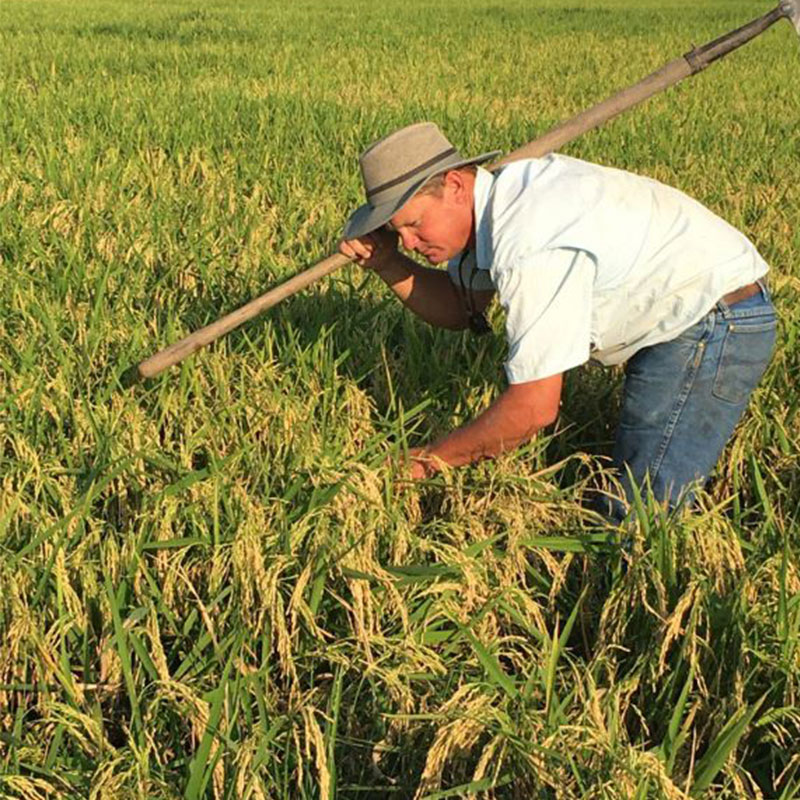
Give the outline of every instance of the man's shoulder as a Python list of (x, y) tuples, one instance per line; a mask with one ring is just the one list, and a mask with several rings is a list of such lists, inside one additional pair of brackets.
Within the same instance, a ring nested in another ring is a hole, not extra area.
[(525, 159), (505, 165), (495, 176), (488, 207), (491, 220), (492, 244), (496, 266), (506, 265), (515, 260), (552, 247), (557, 234), (573, 224), (596, 204), (601, 193), (600, 178), (590, 163), (556, 154), (536, 159)]
[(541, 157), (520, 159), (509, 163), (499, 168), (495, 174), (497, 179), (502, 182), (520, 181), (528, 185), (547, 183), (558, 177), (566, 177), (589, 176), (594, 175), (605, 168), (600, 165), (558, 153), (550, 153)]
[(576, 201), (586, 202), (597, 196), (603, 179), (602, 167), (558, 154), (551, 154), (542, 158), (521, 160), (507, 165), (500, 170), (494, 180), (491, 200), (493, 216), (497, 216), (517, 210), (546, 209), (575, 208)]

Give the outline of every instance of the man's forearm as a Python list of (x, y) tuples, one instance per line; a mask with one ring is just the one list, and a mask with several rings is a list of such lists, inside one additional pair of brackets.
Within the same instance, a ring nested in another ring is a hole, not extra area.
[(468, 318), (461, 299), (446, 270), (423, 267), (398, 251), (379, 269), (374, 270), (409, 309), (426, 321), (435, 326), (458, 330), (468, 326)]
[(558, 413), (562, 379), (560, 374), (525, 384), (513, 384), (483, 412), (470, 423), (453, 431), (423, 450), (425, 455), (437, 458), (452, 466), (460, 466), (484, 458), (490, 458), (515, 448), (531, 439), (538, 431), (554, 422)]
[(492, 458), (517, 447), (532, 438), (540, 427), (532, 424), (506, 418), (495, 407), (490, 407), (479, 416), (466, 425), (451, 432), (424, 450), (429, 454), (452, 466), (461, 466), (485, 458)]

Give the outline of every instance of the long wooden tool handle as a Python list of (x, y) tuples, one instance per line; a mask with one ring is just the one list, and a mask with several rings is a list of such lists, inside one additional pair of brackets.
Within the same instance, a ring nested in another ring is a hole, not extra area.
[(782, 17), (792, 18), (791, 9), (785, 4), (781, 4), (770, 12), (742, 27), (686, 54), (670, 62), (640, 81), (565, 122), (553, 128), (531, 143), (511, 152), (495, 164), (496, 168), (516, 160), (526, 158), (535, 158), (554, 151), (583, 134), (599, 126), (623, 112), (684, 79), (701, 71), (711, 64), (762, 33)]
[[(655, 94), (700, 71), (713, 62), (757, 36), (779, 19), (786, 17), (792, 21), (795, 0), (785, 0), (777, 8), (762, 17), (667, 64), (641, 81), (552, 129), (528, 144), (512, 152), (489, 168), (493, 171), (515, 160), (540, 157), (553, 151)], [(137, 368), (139, 378), (149, 378), (178, 363), (199, 349), (319, 279), (350, 263), (350, 259), (336, 253), (217, 321), (193, 333), (140, 363)]]
[(199, 349), (225, 334), (291, 295), (299, 291), (315, 281), (350, 263), (350, 259), (340, 254), (336, 254), (325, 259), (314, 266), (296, 275), (277, 287), (253, 300), (222, 318), (204, 327), (157, 353), (139, 364), (137, 369), (140, 377), (145, 378), (153, 377), (169, 367), (181, 361)]

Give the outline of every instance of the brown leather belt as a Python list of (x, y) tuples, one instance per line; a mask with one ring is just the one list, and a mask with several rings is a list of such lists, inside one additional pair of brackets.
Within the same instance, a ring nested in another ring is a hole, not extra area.
[(750, 297), (761, 291), (761, 285), (757, 282), (753, 282), (753, 283), (746, 285), (724, 295), (721, 300), (729, 307)]

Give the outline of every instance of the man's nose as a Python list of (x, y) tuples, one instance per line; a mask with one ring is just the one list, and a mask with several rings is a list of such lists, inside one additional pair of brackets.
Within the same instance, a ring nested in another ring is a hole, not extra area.
[(409, 231), (405, 230), (400, 232), (400, 234), (403, 246), (406, 250), (414, 250), (419, 241), (415, 235)]

